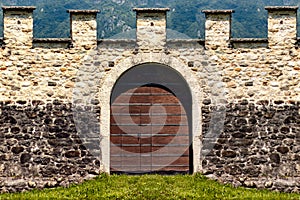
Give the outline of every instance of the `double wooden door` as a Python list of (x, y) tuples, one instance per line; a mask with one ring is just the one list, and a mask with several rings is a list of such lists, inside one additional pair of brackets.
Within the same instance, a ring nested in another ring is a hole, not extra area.
[(111, 172), (140, 173), (158, 173), (189, 172), (190, 168), (190, 147), (189, 126), (187, 114), (183, 105), (173, 92), (167, 88), (160, 85), (150, 84), (134, 88), (123, 92), (114, 98), (111, 103), (111, 114), (110, 118), (111, 122), (110, 129), (111, 133), (110, 138), (111, 142), (110, 149), (110, 160)]

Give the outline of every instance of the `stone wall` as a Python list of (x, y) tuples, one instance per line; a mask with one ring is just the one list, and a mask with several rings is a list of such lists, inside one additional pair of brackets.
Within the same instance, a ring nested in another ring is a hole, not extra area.
[(206, 15), (206, 40), (167, 40), (165, 32), (166, 9), (137, 9), (137, 40), (96, 40), (96, 10), (71, 10), (71, 38), (32, 38), (33, 23), (32, 12), (35, 7), (4, 7), (4, 36), (0, 53), (0, 192), (26, 190), (32, 188), (52, 187), (82, 181), (102, 172), (109, 172), (109, 135), (110, 97), (112, 88), (120, 76), (133, 66), (145, 63), (158, 63), (171, 67), (185, 79), (191, 90), (193, 101), (193, 132), (192, 139), (194, 172), (200, 172), (214, 179), (239, 185), (285, 191), (300, 191), (300, 162), (299, 158), (300, 142), (299, 112), (300, 92), (300, 51), (297, 44), (296, 31), (296, 7), (268, 7), (269, 15), (269, 34), (267, 39), (239, 39), (231, 38), (231, 18), (232, 10), (214, 11), (203, 11)]
[[(289, 192), (299, 192), (299, 186), (300, 160), (299, 153), (300, 149), (299, 142), (300, 140), (299, 101), (262, 100), (256, 101), (243, 99), (226, 105), (226, 116), (223, 131), (217, 139), (209, 137), (205, 137), (204, 146), (202, 150), (207, 153), (205, 158), (202, 163), (204, 169), (203, 173), (209, 177), (239, 186), (267, 188)], [(203, 125), (203, 133), (209, 132), (210, 113), (216, 108), (207, 100), (202, 108), (203, 117), (205, 118)], [(211, 151), (212, 144), (214, 146)]]
[(29, 48), (32, 46), (33, 34), (33, 16), (32, 11), (36, 8), (34, 7), (29, 7), (18, 9), (14, 7), (3, 7), (3, 14), (6, 16), (3, 18), (4, 30), (4, 42), (8, 46), (14, 47), (18, 46), (20, 48)]
[[(2, 192), (9, 191), (22, 191), (37, 187), (38, 188), (61, 186), (66, 186), (70, 183), (76, 182), (80, 182), (85, 179), (93, 177), (99, 173), (100, 160), (94, 156), (90, 151), (99, 149), (99, 145), (94, 145), (93, 148), (86, 149), (92, 145), (86, 143), (100, 144), (100, 136), (92, 138), (88, 141), (83, 141), (77, 132), (74, 120), (73, 111), (74, 109), (72, 103), (65, 103), (59, 99), (48, 102), (36, 100), (29, 101), (24, 100), (0, 102), (0, 121), (1, 125), (0, 132), (0, 139), (1, 143), (0, 148), (0, 174), (1, 172), (0, 183)], [(89, 128), (85, 131), (88, 132), (100, 122), (90, 120), (85, 122)], [(99, 114), (99, 108), (95, 104), (94, 108), (82, 108), (82, 112), (86, 113), (90, 109), (94, 112)]]
[(137, 12), (137, 46), (138, 44), (140, 50), (148, 51), (151, 49), (161, 49), (165, 48), (166, 40), (166, 12), (170, 9), (156, 9), (150, 10), (152, 9), (135, 8), (137, 9), (133, 9)]

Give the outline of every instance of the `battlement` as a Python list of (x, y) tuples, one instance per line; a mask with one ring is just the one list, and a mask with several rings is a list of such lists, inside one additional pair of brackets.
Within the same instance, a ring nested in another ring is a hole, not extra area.
[[(17, 47), (21, 48), (42, 47), (46, 47), (50, 43), (54, 46), (66, 48), (72, 47), (89, 49), (97, 46), (97, 26), (96, 17), (100, 10), (69, 10), (66, 12), (70, 13), (70, 33), (71, 37), (63, 39), (59, 38), (53, 38), (45, 39), (33, 38), (33, 12), (36, 8), (32, 6), (3, 6), (4, 24), (4, 37), (0, 39), (0, 44), (8, 48)], [(282, 48), (298, 46), (299, 42), (299, 38), (297, 38), (297, 11), (298, 7), (294, 6), (268, 6), (264, 8), (268, 11), (268, 38), (263, 39), (253, 38), (240, 39), (232, 38), (231, 33), (232, 15), (235, 10), (202, 10), (206, 17), (205, 26), (205, 45), (208, 49), (227, 48), (237, 48), (241, 46), (254, 48), (259, 47)], [(137, 36), (136, 40), (137, 46), (141, 49), (148, 48), (155, 48), (162, 49), (166, 47), (167, 40), (166, 31), (166, 23), (167, 19), (166, 14), (169, 8), (134, 8), (137, 18)]]
[[(68, 10), (70, 17), (70, 38), (33, 38), (33, 12), (36, 7), (14, 7), (4, 6), (4, 37), (0, 39), (0, 186), (0, 192), (13, 191), (21, 191), (37, 188), (64, 186), (75, 182), (77, 183), (103, 172), (109, 173), (118, 170), (144, 172), (156, 172), (155, 166), (161, 166), (159, 170), (173, 171), (177, 169), (206, 175), (237, 186), (257, 187), (290, 192), (300, 192), (300, 156), (300, 51), (299, 47), (300, 40), (297, 36), (297, 7), (266, 7), (268, 13), (268, 38), (232, 38), (231, 28), (233, 10), (203, 10), (205, 17), (205, 39), (171, 39), (167, 37), (166, 25), (168, 8), (135, 8), (137, 25), (136, 34), (129, 32), (137, 37), (130, 39), (97, 39), (97, 26), (96, 17), (99, 10)], [(152, 157), (154, 147), (161, 147), (155, 141), (167, 141), (170, 135), (180, 135), (175, 143), (186, 148), (166, 165), (162, 166), (159, 162), (173, 156), (173, 150), (163, 149), (167, 146), (175, 147), (174, 143), (162, 143), (164, 147), (156, 151), (158, 156)], [(121, 144), (119, 139), (131, 135), (152, 135), (151, 138), (133, 138), (122, 140), (131, 142), (121, 147), (134, 147), (134, 154), (146, 151), (146, 155), (130, 158), (122, 151), (117, 156), (115, 147)], [(132, 127), (136, 124), (136, 129), (121, 131), (121, 127)], [(146, 165), (136, 160), (141, 158), (147, 161)], [(130, 161), (130, 165), (124, 164), (123, 160)], [(188, 146), (180, 141), (189, 141)], [(152, 131), (158, 127), (158, 134)], [(141, 139), (150, 143), (140, 143)], [(118, 124), (116, 116), (121, 117)]]

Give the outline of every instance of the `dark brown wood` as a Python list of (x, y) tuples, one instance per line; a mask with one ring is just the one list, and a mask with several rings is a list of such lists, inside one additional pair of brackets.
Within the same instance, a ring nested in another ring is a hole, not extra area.
[(129, 90), (119, 95), (112, 103), (111, 108), (110, 125), (111, 133), (111, 172), (131, 172), (138, 173), (162, 171), (189, 172), (189, 132), (188, 121), (185, 110), (178, 99), (168, 90), (159, 87), (151, 86), (153, 87), (146, 86)]

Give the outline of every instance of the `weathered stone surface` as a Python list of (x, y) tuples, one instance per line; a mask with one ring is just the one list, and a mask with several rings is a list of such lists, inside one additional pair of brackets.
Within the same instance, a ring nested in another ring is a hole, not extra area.
[[(1, 154), (0, 159), (4, 166), (0, 165), (0, 172), (2, 175), (0, 181), (4, 181), (3, 191), (9, 191), (13, 192), (26, 190), (27, 189), (49, 187), (55, 187), (61, 184), (54, 179), (59, 178), (67, 180), (69, 175), (73, 175), (82, 171), (86, 171), (86, 174), (81, 178), (79, 175), (75, 180), (80, 183), (83, 177), (89, 175), (89, 171), (98, 171), (99, 162), (96, 166), (94, 161), (98, 159), (87, 153), (83, 153), (78, 150), (74, 150), (74, 147), (82, 145), (81, 140), (78, 140), (79, 136), (76, 130), (71, 126), (74, 122), (72, 112), (72, 107), (60, 101), (55, 100), (51, 106), (40, 101), (28, 101), (23, 102), (15, 102), (19, 104), (18, 108), (12, 104), (6, 105), (1, 101), (1, 112), (0, 119), (1, 127), (7, 126), (5, 134), (14, 134), (8, 138), (4, 138), (0, 144), (0, 150)], [(19, 179), (10, 181), (6, 181), (10, 176), (10, 174), (26, 176), (26, 180)], [(35, 114), (35, 116), (25, 114), (28, 110)], [(33, 133), (38, 135), (37, 139), (32, 139)], [(59, 106), (59, 110), (60, 114), (57, 113), (56, 106)], [(70, 162), (77, 166), (71, 167)], [(20, 167), (25, 165), (25, 169)], [(34, 181), (29, 179), (34, 177)], [(24, 123), (24, 127), (20, 127)], [(11, 148), (4, 148), (11, 146)], [(9, 116), (9, 118), (3, 116)], [(14, 126), (17, 124), (20, 126)], [(32, 166), (29, 168), (26, 166)], [(10, 139), (15, 138), (15, 140)]]
[(80, 157), (80, 152), (78, 151), (69, 151), (65, 153), (65, 156), (68, 158)]
[[(231, 39), (231, 11), (214, 11), (206, 12), (206, 40), (166, 40), (166, 9), (157, 13), (138, 12), (137, 40), (96, 40), (96, 12), (71, 11), (71, 21), (72, 36), (67, 39), (33, 39), (33, 25), (32, 8), (6, 11), (4, 18), (4, 41), (0, 50), (0, 190), (13, 192), (36, 188), (63, 186), (80, 182), (101, 172), (109, 172), (109, 153), (107, 149), (109, 138), (109, 111), (111, 88), (105, 88), (108, 84), (112, 87), (122, 74), (132, 67), (145, 63), (161, 63), (174, 69), (188, 82), (193, 98), (193, 117), (198, 118), (191, 130), (196, 130), (197, 137), (193, 138), (194, 156), (199, 156), (199, 163), (195, 163), (195, 172), (200, 169), (214, 179), (239, 185), (285, 191), (299, 191), (300, 114), (299, 109), (300, 79), (299, 67), (300, 50), (296, 44), (296, 9), (279, 8), (269, 8), (269, 39)], [(95, 155), (90, 150), (101, 153)]]
[(21, 164), (28, 163), (26, 162), (30, 161), (31, 157), (31, 155), (27, 153), (23, 153), (20, 158), (20, 159)]
[[(298, 154), (299, 142), (293, 134), (290, 127), (284, 125), (288, 122), (295, 122), (292, 126), (295, 130), (299, 130), (300, 123), (296, 124), (299, 117), (299, 103), (291, 104), (285, 101), (279, 100), (269, 101), (259, 101), (253, 105), (246, 101), (239, 101), (234, 104), (232, 103), (227, 105), (226, 117), (223, 131), (215, 144), (210, 151), (211, 153), (206, 155), (203, 167), (205, 171), (209, 171), (218, 177), (218, 174), (225, 174), (230, 177), (235, 181), (231, 181), (236, 185), (243, 185), (247, 187), (253, 187), (275, 189), (285, 191), (289, 190), (298, 191), (295, 181), (300, 179), (297, 171), (294, 166), (298, 165)], [(210, 119), (212, 114), (211, 109), (209, 104), (203, 106), (202, 110), (206, 110), (209, 112), (202, 112), (203, 119)], [(277, 182), (275, 177), (279, 175), (283, 177), (287, 176), (298, 177), (294, 180), (284, 181)], [(210, 130), (210, 121), (203, 120), (203, 129), (204, 133)], [(203, 142), (204, 148), (208, 145), (204, 138)], [(247, 111), (246, 116), (239, 113)], [(266, 181), (259, 177), (264, 177), (270, 180)], [(217, 151), (221, 151), (220, 155), (214, 152)], [(238, 180), (238, 177), (243, 179), (248, 181)], [(285, 109), (280, 109), (283, 104)]]
[(19, 154), (24, 151), (24, 147), (13, 147), (11, 151), (16, 154)]

